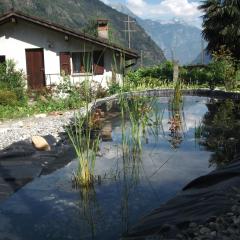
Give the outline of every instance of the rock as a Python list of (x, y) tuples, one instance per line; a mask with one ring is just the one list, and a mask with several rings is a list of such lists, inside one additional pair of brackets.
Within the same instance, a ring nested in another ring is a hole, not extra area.
[(234, 216), (233, 219), (234, 224), (239, 224), (240, 222), (240, 217)]
[(235, 212), (236, 211), (238, 210), (238, 206), (236, 205), (235, 205), (230, 209)]
[(217, 228), (217, 224), (214, 222), (210, 222), (209, 225), (210, 228), (215, 230)]
[(105, 117), (105, 113), (100, 109), (96, 109), (95, 113), (96, 113), (101, 117), (99, 118), (104, 118)]
[(38, 114), (33, 117), (37, 118), (46, 118), (47, 116), (47, 114)]
[(213, 231), (209, 234), (214, 237), (217, 235), (217, 232), (215, 231)]
[(103, 157), (103, 153), (99, 152), (97, 152), (96, 156), (99, 157)]
[(17, 125), (19, 128), (23, 128), (24, 127), (24, 123), (21, 121), (17, 123), (19, 124)]
[(63, 113), (58, 111), (54, 111), (56, 112), (51, 112), (47, 115), (52, 116), (59, 116), (63, 115)]
[(1, 128), (0, 131), (0, 133), (6, 133), (11, 129), (9, 128)]
[(191, 228), (193, 228), (197, 227), (197, 224), (193, 222), (189, 224), (190, 229)]
[(107, 123), (102, 129), (101, 132), (101, 136), (103, 141), (112, 141), (112, 125), (111, 123)]
[(202, 227), (199, 232), (202, 234), (206, 234), (210, 232), (210, 229), (206, 227)]
[(34, 146), (37, 150), (46, 151), (50, 151), (51, 149), (50, 145), (48, 143), (43, 137), (39, 136), (33, 136), (32, 138), (32, 142)]

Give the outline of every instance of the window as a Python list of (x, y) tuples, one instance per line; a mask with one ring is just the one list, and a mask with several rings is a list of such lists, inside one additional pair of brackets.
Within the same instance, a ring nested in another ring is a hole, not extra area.
[(74, 52), (76, 53), (72, 53), (73, 72), (74, 73), (92, 73), (92, 53), (88, 52)]
[(103, 75), (104, 73), (104, 52), (100, 51), (94, 51), (93, 54), (93, 70), (95, 75)]
[(5, 63), (6, 59), (7, 58), (3, 55), (0, 55), (0, 64)]
[(60, 68), (61, 74), (63, 71), (66, 75), (70, 75), (71, 73), (70, 57), (70, 53), (68, 52), (61, 52), (60, 55)]

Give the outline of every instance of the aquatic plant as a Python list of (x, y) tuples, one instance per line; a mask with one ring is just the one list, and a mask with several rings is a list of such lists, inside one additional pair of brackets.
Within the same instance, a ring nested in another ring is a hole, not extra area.
[(88, 187), (94, 183), (94, 173), (96, 157), (99, 148), (99, 144), (100, 140), (99, 135), (92, 139), (92, 133), (91, 126), (86, 125), (86, 122), (89, 122), (90, 118), (88, 113), (87, 115), (88, 117), (79, 116), (75, 116), (73, 124), (67, 129), (68, 135), (74, 148), (77, 155), (78, 161), (78, 168), (73, 177), (74, 182), (77, 186), (81, 186)]
[[(88, 187), (94, 184), (94, 175), (96, 156), (99, 148), (99, 144), (100, 140), (99, 134), (94, 134), (94, 138), (92, 138), (92, 133), (96, 130), (95, 128), (98, 123), (96, 116), (92, 115), (91, 110), (92, 106), (89, 102), (92, 100), (90, 79), (86, 78), (82, 85), (84, 93), (85, 103), (84, 110), (82, 114), (76, 114), (71, 125), (67, 128), (67, 132), (70, 140), (75, 150), (78, 160), (78, 168), (76, 172), (74, 172), (73, 179), (76, 186)], [(91, 61), (89, 60), (84, 67), (85, 70), (91, 69), (90, 68)]]
[[(123, 141), (123, 146), (130, 147), (131, 145), (133, 152), (133, 153), (139, 150), (140, 152), (142, 149), (142, 137), (146, 131), (146, 128), (150, 119), (149, 114), (152, 108), (152, 99), (148, 97), (145, 97), (133, 96), (129, 98), (125, 98), (124, 96), (120, 94), (120, 105), (122, 116), (121, 121), (122, 119)], [(130, 124), (130, 132), (126, 133), (126, 120), (129, 120)], [(128, 140), (126, 138), (127, 136)]]

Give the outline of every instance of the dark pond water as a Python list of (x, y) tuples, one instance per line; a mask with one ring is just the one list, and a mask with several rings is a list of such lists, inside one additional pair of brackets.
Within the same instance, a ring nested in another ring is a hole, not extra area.
[[(180, 114), (182, 119), (178, 130), (171, 132), (173, 114), (169, 109), (169, 98), (159, 98), (156, 105), (160, 110), (162, 118), (162, 125), (148, 126), (146, 135), (143, 139), (142, 153), (133, 162), (126, 160), (124, 165), (121, 150), (121, 125), (119, 120), (113, 120), (111, 124), (113, 129), (112, 142), (102, 142), (101, 147), (102, 157), (97, 157), (96, 168), (96, 174), (102, 176), (102, 181), (89, 191), (73, 189), (71, 180), (73, 171), (77, 168), (76, 159), (66, 166), (47, 176), (42, 176), (25, 186), (6, 201), (0, 205), (0, 239), (44, 240), (49, 239), (53, 240), (70, 239), (97, 239), (112, 240), (117, 239), (142, 217), (174, 196), (188, 183), (192, 180), (211, 171), (231, 158), (238, 145), (239, 122), (235, 105), (231, 102), (224, 101), (219, 104), (207, 98), (195, 97), (184, 97), (183, 109)], [(129, 122), (126, 126), (126, 131), (130, 130)], [(226, 124), (231, 125), (226, 130)], [(220, 143), (224, 141), (230, 145)]]

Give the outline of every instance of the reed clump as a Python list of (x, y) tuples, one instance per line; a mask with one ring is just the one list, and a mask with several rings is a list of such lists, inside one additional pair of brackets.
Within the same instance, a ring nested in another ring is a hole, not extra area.
[(93, 185), (95, 180), (94, 174), (96, 158), (99, 147), (100, 139), (99, 134), (95, 134), (93, 139), (92, 134), (92, 125), (88, 124), (91, 118), (90, 116), (85, 117), (81, 116), (75, 116), (74, 122), (67, 130), (69, 138), (74, 148), (77, 155), (78, 163), (78, 167), (77, 171), (73, 174), (73, 181), (77, 186), (81, 186), (86, 187)]

